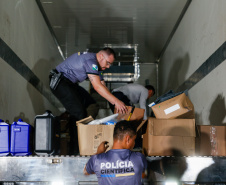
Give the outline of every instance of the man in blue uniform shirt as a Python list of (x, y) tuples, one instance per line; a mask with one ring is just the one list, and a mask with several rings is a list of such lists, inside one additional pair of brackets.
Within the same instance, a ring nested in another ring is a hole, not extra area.
[[(113, 63), (115, 59), (115, 52), (110, 48), (104, 48), (97, 53), (81, 52), (76, 53), (72, 55), (60, 64), (59, 64), (51, 75), (50, 86), (53, 93), (60, 101), (64, 105), (65, 109), (69, 112), (73, 120), (74, 121), (70, 121), (74, 123), (71, 127), (71, 134), (71, 138), (74, 138), (77, 133), (76, 129), (75, 122), (86, 117), (86, 108), (91, 104), (95, 103), (95, 101), (86, 90), (78, 84), (89, 78), (90, 81), (96, 91), (103, 97), (108, 101), (115, 105), (117, 111), (123, 113), (127, 112), (125, 104), (114, 96), (111, 93), (106, 86), (102, 75), (102, 71), (110, 67)], [(59, 73), (61, 76), (59, 83), (54, 83), (58, 76)], [(76, 141), (72, 141), (75, 142), (70, 145), (78, 145)]]
[(114, 129), (113, 137), (114, 141), (112, 149), (105, 153), (108, 146), (106, 146), (106, 142), (102, 142), (98, 148), (96, 155), (91, 156), (84, 169), (84, 174), (87, 175), (95, 173), (98, 179), (98, 184), (101, 185), (142, 185), (142, 174), (147, 167), (147, 162), (145, 156), (139, 152), (135, 152), (131, 151), (135, 145), (136, 133), (136, 129), (134, 121), (125, 121), (125, 120), (117, 123)]

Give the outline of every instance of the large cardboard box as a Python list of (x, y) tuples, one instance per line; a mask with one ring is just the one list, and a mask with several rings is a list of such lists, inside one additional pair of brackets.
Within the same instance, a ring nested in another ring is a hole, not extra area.
[(143, 136), (143, 150), (146, 155), (151, 156), (170, 156), (175, 155), (174, 151), (178, 154), (180, 151), (181, 155), (190, 156), (195, 154), (195, 138), (196, 134), (195, 129), (195, 119), (158, 119), (149, 117), (148, 120), (146, 132)]
[(199, 132), (199, 136), (196, 139), (196, 155), (203, 156), (226, 156), (226, 126), (200, 125), (197, 126)]
[(95, 154), (99, 145), (102, 141), (108, 141), (109, 147), (110, 148), (112, 148), (113, 142), (113, 137), (114, 125), (88, 125), (86, 124), (93, 120), (94, 119), (90, 116), (86, 118), (77, 122), (78, 139), (79, 147), (79, 151), (80, 155), (91, 155)]
[[(95, 154), (99, 145), (102, 141), (108, 141), (109, 146), (108, 150), (112, 148), (113, 144), (113, 136), (114, 126), (116, 125), (86, 125), (94, 119), (90, 116), (86, 118), (79, 121), (77, 121), (78, 141), (79, 145), (79, 149), (80, 155), (91, 155)], [(135, 109), (130, 119), (131, 121), (136, 119), (138, 123), (137, 128), (139, 125), (143, 119), (144, 113), (144, 109), (136, 108)], [(127, 114), (120, 114), (119, 117), (120, 120), (126, 120), (128, 119), (131, 108), (132, 107), (128, 107), (129, 110)]]
[(152, 109), (154, 113), (156, 118), (161, 119), (165, 119), (182, 118), (193, 119), (195, 116), (194, 111), (194, 107), (192, 103), (185, 93), (183, 93), (175, 97), (160, 103), (153, 106), (152, 105)]

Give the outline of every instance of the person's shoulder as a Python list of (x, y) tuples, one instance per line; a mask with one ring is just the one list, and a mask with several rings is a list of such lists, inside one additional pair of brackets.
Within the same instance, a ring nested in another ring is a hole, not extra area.
[(99, 163), (97, 162), (103, 158), (103, 155), (99, 154), (94, 154), (96, 155), (92, 155), (90, 158), (88, 162), (91, 163)]
[(142, 153), (138, 152), (133, 152), (132, 150), (132, 153), (135, 157), (146, 158)]
[(96, 53), (90, 52), (85, 52), (83, 53), (91, 56), (96, 56)]
[(83, 55), (84, 56), (88, 58), (89, 59), (96, 59), (96, 54), (94, 53), (88, 52), (84, 52)]
[(134, 155), (133, 156), (134, 160), (137, 161), (141, 162), (142, 164), (147, 165), (147, 161), (145, 155), (141, 154), (143, 153), (137, 152), (133, 152)]
[(96, 54), (94, 53), (88, 53), (84, 54), (84, 59), (85, 59), (87, 63), (95, 63), (96, 64), (97, 63)]
[(106, 153), (96, 154), (95, 157), (97, 160), (100, 160), (106, 157), (107, 153), (106, 151)]

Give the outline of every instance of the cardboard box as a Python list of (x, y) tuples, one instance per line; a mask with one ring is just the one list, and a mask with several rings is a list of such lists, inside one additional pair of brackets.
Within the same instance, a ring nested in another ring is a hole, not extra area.
[(194, 109), (194, 107), (192, 103), (189, 98), (184, 93), (181, 94), (175, 97), (160, 103), (155, 105), (151, 107), (154, 113), (156, 118), (161, 119), (165, 119), (182, 118), (191, 119), (195, 118)]
[(180, 152), (182, 156), (183, 155), (186, 156), (190, 156), (195, 154), (195, 139), (196, 135), (195, 128), (195, 119), (158, 119), (149, 117), (148, 120), (146, 132), (143, 136), (143, 150), (146, 155), (151, 156), (171, 156), (175, 155), (174, 151), (176, 150)]
[[(137, 120), (139, 123), (140, 124), (143, 120), (145, 110), (141, 108), (135, 108), (130, 119), (130, 121), (135, 120)], [(129, 111), (125, 114), (121, 114), (119, 113), (118, 119), (121, 120), (127, 120), (129, 118), (131, 110), (132, 110), (132, 107), (130, 106), (126, 106), (128, 110)]]
[[(130, 118), (130, 121), (135, 120), (137, 121), (137, 125), (134, 126), (138, 127), (140, 124), (141, 126), (141, 123), (143, 120), (145, 110), (141, 108), (135, 108)], [(131, 106), (126, 106), (128, 110), (129, 111), (125, 114), (120, 114), (119, 112), (119, 116), (116, 118), (119, 120), (128, 120), (129, 117), (131, 112), (132, 108)], [(143, 127), (141, 127), (139, 130), (139, 131), (137, 134), (139, 138), (142, 134), (142, 130), (145, 128)]]
[[(80, 155), (91, 155), (95, 154), (99, 145), (102, 141), (108, 141), (109, 146), (108, 150), (112, 148), (113, 144), (113, 134), (115, 125), (86, 125), (94, 119), (90, 116), (86, 118), (76, 122), (77, 126), (78, 133), (78, 137), (79, 149)], [(137, 120), (138, 122), (137, 128), (138, 127), (140, 122), (142, 122), (144, 114), (144, 109), (136, 108), (135, 109), (130, 119), (131, 121), (133, 120)], [(129, 116), (129, 112), (128, 114), (120, 114), (119, 116), (120, 120), (127, 120)], [(130, 113), (131, 108), (132, 107), (128, 107)]]
[(109, 147), (110, 148), (112, 148), (113, 142), (113, 137), (114, 125), (88, 125), (86, 124), (93, 120), (94, 119), (90, 116), (86, 118), (77, 122), (78, 137), (79, 149), (80, 155), (94, 155), (96, 152), (99, 145), (102, 141), (108, 141)]
[(196, 139), (196, 155), (205, 156), (226, 156), (226, 126), (220, 126), (202, 125), (198, 125), (197, 127), (199, 132), (199, 136)]

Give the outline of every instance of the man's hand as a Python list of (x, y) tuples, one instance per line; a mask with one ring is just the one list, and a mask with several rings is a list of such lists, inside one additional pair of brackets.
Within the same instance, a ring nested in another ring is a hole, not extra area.
[(100, 81), (100, 77), (96, 75), (90, 74), (88, 74), (88, 76), (94, 88), (98, 93), (112, 104), (115, 105), (115, 106), (117, 113), (123, 113), (121, 114), (127, 113), (127, 109), (124, 103), (118, 99), (113, 95), (110, 92), (108, 88), (104, 85), (102, 84), (105, 82)]
[(96, 154), (100, 154), (105, 152), (109, 146), (107, 141), (103, 141), (98, 147)]
[(117, 99), (117, 100), (114, 105), (115, 105), (116, 113), (119, 113), (126, 114), (128, 111), (124, 103), (121, 101)]

